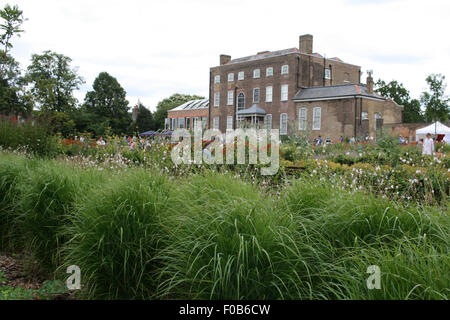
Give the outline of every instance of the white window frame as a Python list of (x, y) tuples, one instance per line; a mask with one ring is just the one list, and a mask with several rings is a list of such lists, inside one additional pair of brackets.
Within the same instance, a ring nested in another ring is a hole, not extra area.
[(214, 117), (213, 120), (213, 129), (219, 130), (220, 118), (218, 117)]
[(361, 114), (361, 120), (369, 120), (369, 116), (367, 111), (362, 111)]
[[(236, 106), (238, 111), (244, 110), (245, 108), (245, 93), (241, 92), (240, 92), (237, 97), (237, 101)], [(241, 95), (242, 95), (244, 99), (243, 101), (244, 103), (243, 102), (243, 106), (240, 110), (239, 105), (239, 99)]]
[(260, 78), (261, 74), (260, 69), (255, 69), (253, 72), (253, 78), (256, 79)]
[(269, 86), (267, 87), (266, 88), (266, 102), (273, 102), (273, 86)]
[(331, 70), (327, 68), (328, 69), (325, 69), (324, 77), (326, 80), (330, 80), (331, 78)]
[[(281, 86), (281, 99), (279, 100), (284, 101), (288, 101), (289, 93), (289, 85), (286, 84)], [(285, 88), (285, 93), (284, 91)]]
[[(266, 68), (266, 77), (270, 77), (273, 76), (273, 67), (270, 67)], [(269, 71), (270, 69), (270, 73)]]
[(282, 75), (289, 74), (289, 65), (283, 65), (281, 68), (281, 73)]
[(233, 128), (233, 116), (227, 116), (227, 130), (232, 130)]
[(234, 73), (229, 73), (228, 76), (228, 82), (234, 82)]
[(322, 119), (321, 112), (322, 108), (320, 107), (314, 107), (313, 112), (313, 119), (312, 130), (318, 131), (321, 130), (321, 123)]
[(300, 108), (299, 111), (299, 130), (301, 131), (305, 131), (307, 128), (307, 108)]
[(272, 128), (272, 114), (267, 114), (264, 119), (264, 125), (267, 130), (271, 130)]
[(230, 90), (229, 92), (228, 90), (227, 101), (227, 106), (233, 106), (234, 104), (234, 91)]
[[(254, 88), (253, 91), (253, 103), (260, 103), (261, 97), (261, 92), (260, 88)], [(258, 100), (255, 99), (255, 92), (258, 91)]]
[(238, 73), (238, 82), (240, 80), (244, 80), (245, 78), (245, 73), (246, 72), (242, 71)]
[(220, 79), (221, 81), (220, 77), (221, 79), (220, 75), (216, 75), (214, 79), (214, 84), (220, 84)]
[(382, 119), (383, 118), (381, 113), (376, 112), (374, 115), (374, 129), (376, 132), (377, 128), (377, 121), (378, 119)]
[[(287, 135), (288, 127), (288, 115), (287, 113), (283, 113), (281, 114), (280, 115), (280, 135)], [(285, 122), (283, 119), (285, 116)]]
[(214, 107), (219, 107), (220, 105), (220, 92), (215, 92), (214, 95)]

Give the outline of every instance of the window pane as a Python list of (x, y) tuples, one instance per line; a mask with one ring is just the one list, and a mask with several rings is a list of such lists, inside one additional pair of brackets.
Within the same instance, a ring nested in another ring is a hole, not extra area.
[(285, 66), (282, 66), (281, 74), (288, 74), (289, 72), (289, 66), (287, 65), (283, 65)]
[(282, 135), (286, 135), (287, 133), (287, 131), (288, 117), (286, 113), (282, 113), (280, 119), (280, 134)]
[(227, 129), (233, 129), (233, 118), (232, 116), (228, 116), (227, 119)]
[(256, 69), (255, 71), (254, 69), (254, 78), (260, 78), (260, 69)]
[(255, 88), (254, 91), (253, 102), (255, 103), (259, 103), (260, 99), (260, 90), (259, 88)]
[(215, 107), (219, 107), (220, 103), (220, 93), (215, 93), (214, 96), (214, 105)]
[(232, 106), (234, 103), (234, 92), (232, 91), (228, 91), (227, 104), (228, 106)]
[(305, 108), (301, 108), (299, 111), (299, 130), (306, 130), (307, 124), (307, 109)]
[(228, 74), (228, 80), (229, 82), (233, 82), (234, 80), (234, 74), (232, 73), (230, 74)]
[(269, 86), (271, 87), (266, 87), (266, 102), (272, 102), (273, 91), (273, 87)]
[(245, 97), (244, 93), (240, 93), (238, 96), (238, 111), (246, 109), (245, 108)]
[(218, 131), (219, 127), (219, 117), (214, 117), (214, 120), (213, 129), (217, 129)]
[(287, 101), (288, 99), (288, 85), (282, 85), (281, 88), (281, 101)]
[(244, 72), (239, 72), (238, 75), (238, 80), (244, 80), (245, 76)]
[(220, 83), (220, 75), (216, 75), (215, 78), (214, 83), (216, 84)]
[(272, 129), (272, 116), (273, 115), (269, 114), (265, 116), (265, 128), (268, 130)]
[(321, 108), (319, 107), (315, 107), (313, 113), (313, 130), (320, 130), (321, 128)]
[(266, 69), (266, 75), (267, 77), (272, 76), (273, 76), (273, 69), (274, 68), (270, 67)]

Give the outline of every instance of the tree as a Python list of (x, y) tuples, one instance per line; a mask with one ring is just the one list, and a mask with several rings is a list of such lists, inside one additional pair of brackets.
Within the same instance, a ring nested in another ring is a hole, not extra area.
[(445, 94), (446, 87), (445, 80), (445, 76), (440, 74), (432, 74), (427, 77), (426, 81), (429, 86), (429, 90), (422, 93), (421, 98), (422, 104), (426, 107), (425, 114), (426, 118), (428, 122), (439, 120), (443, 122), (450, 118), (450, 114), (449, 99)]
[(130, 127), (129, 133), (133, 133), (138, 132), (140, 133), (148, 131), (153, 130), (155, 129), (154, 124), (154, 118), (152, 112), (145, 107), (141, 102), (138, 102), (138, 113), (137, 117), (136, 122), (131, 124), (131, 129)]
[(411, 99), (409, 91), (402, 84), (395, 80), (388, 83), (380, 79), (376, 83), (377, 90), (382, 96), (390, 98), (398, 104), (404, 106), (403, 116), (403, 120), (405, 123), (409, 123), (424, 122), (424, 118), (422, 114), (420, 102), (416, 99)]
[[(6, 55), (6, 59), (3, 63), (4, 71), (0, 78), (0, 114), (13, 115), (21, 115), (25, 116), (30, 113), (32, 109), (32, 105), (29, 94), (26, 90), (25, 85), (18, 62), (10, 55)], [(3, 51), (0, 49), (0, 55), (3, 55)]]
[(205, 98), (200, 96), (194, 95), (174, 94), (170, 97), (165, 99), (158, 103), (156, 111), (154, 115), (155, 129), (164, 129), (165, 119), (169, 116), (167, 111), (175, 108), (189, 101), (194, 100), (204, 99)]
[(69, 57), (50, 51), (45, 51), (42, 55), (34, 54), (32, 56), (31, 63), (27, 70), (25, 78), (31, 85), (31, 92), (37, 105), (41, 111), (53, 111), (71, 113), (76, 108), (77, 100), (73, 95), (73, 91), (78, 89), (84, 82), (83, 78), (77, 75), (77, 69), (70, 66), (72, 61)]
[(87, 92), (82, 110), (92, 115), (92, 122), (88, 125), (88, 129), (93, 131), (98, 135), (103, 133), (100, 132), (102, 128), (106, 128), (105, 124), (111, 127), (114, 134), (121, 134), (126, 132), (132, 119), (128, 111), (128, 102), (126, 99), (126, 93), (117, 80), (106, 72), (101, 72), (95, 80), (93, 84), (93, 91)]
[(2, 30), (2, 34), (0, 36), (0, 42), (4, 47), (1, 53), (1, 58), (2, 64), (0, 70), (0, 78), (3, 74), (4, 70), (8, 56), (8, 49), (12, 48), (11, 39), (14, 35), (20, 36), (23, 31), (21, 28), (21, 26), (25, 20), (23, 17), (23, 11), (19, 9), (17, 5), (11, 7), (8, 3), (3, 10), (0, 10), (0, 17), (4, 20), (3, 24), (0, 24), (0, 30)]

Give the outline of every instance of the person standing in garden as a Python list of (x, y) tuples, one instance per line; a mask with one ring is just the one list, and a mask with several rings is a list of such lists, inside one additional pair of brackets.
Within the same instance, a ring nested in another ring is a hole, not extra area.
[(430, 133), (428, 133), (425, 138), (423, 143), (422, 154), (425, 155), (431, 155), (431, 157), (434, 153), (434, 142), (432, 138)]

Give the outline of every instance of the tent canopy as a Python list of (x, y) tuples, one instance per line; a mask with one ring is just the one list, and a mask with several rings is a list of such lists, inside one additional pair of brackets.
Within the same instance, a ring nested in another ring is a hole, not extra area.
[(450, 128), (446, 126), (438, 121), (438, 122), (432, 124), (426, 127), (416, 130), (416, 135), (425, 135), (429, 133), (433, 135), (436, 133), (436, 134), (445, 135), (450, 135)]

